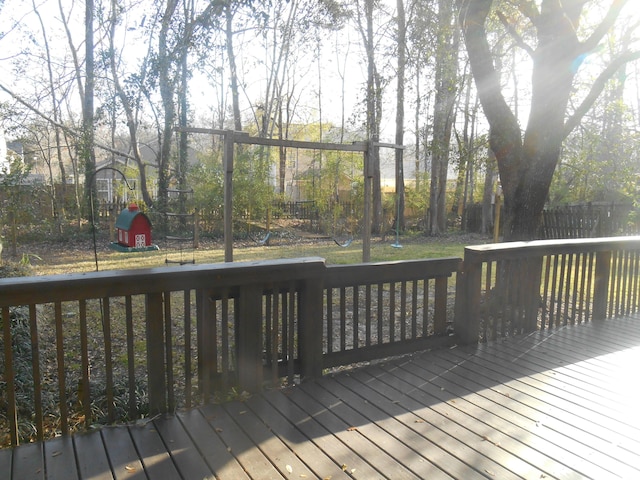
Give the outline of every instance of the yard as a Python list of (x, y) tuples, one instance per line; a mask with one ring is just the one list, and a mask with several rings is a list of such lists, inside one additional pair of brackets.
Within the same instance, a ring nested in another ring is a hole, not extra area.
[[(272, 235), (268, 246), (262, 246), (251, 239), (234, 242), (234, 261), (246, 261), (306, 257), (312, 256), (324, 258), (328, 264), (347, 264), (360, 263), (362, 255), (362, 242), (356, 237), (348, 247), (339, 246), (331, 237), (310, 238), (297, 231), (290, 230)], [(17, 250), (18, 258), (31, 265), (32, 275), (46, 275), (96, 271), (96, 264), (91, 236), (83, 235), (64, 241), (36, 241), (19, 245)], [(165, 248), (162, 242), (158, 243), (160, 250), (156, 251), (129, 253), (117, 252), (109, 247), (109, 241), (106, 237), (97, 239), (98, 270), (112, 270), (166, 266), (168, 261), (177, 266), (174, 262), (217, 263), (224, 261), (224, 246), (221, 240), (204, 239), (200, 241), (200, 248), (180, 250), (173, 248)], [(462, 256), (465, 246), (488, 242), (489, 240), (477, 235), (460, 234), (437, 237), (426, 237), (422, 235), (409, 235), (398, 238), (403, 248), (394, 248), (395, 237), (377, 238), (371, 243), (371, 258), (373, 262)], [(12, 260), (5, 249), (3, 260)]]

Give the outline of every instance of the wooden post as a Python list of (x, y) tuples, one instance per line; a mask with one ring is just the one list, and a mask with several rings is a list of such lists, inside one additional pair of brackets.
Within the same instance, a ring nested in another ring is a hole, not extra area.
[(370, 259), (371, 224), (372, 220), (372, 187), (373, 169), (371, 164), (370, 155), (372, 148), (371, 142), (367, 142), (367, 148), (364, 153), (364, 209), (363, 214), (364, 218), (363, 233), (363, 248), (362, 259), (363, 263), (368, 263)]
[(299, 293), (299, 329), (298, 336), (302, 379), (317, 378), (322, 377), (323, 361), (323, 285), (320, 278), (311, 278), (304, 281), (302, 289)]
[(482, 262), (472, 262), (465, 251), (465, 257), (462, 276), (459, 282), (457, 282), (458, 290), (456, 302), (461, 301), (456, 306), (455, 331), (463, 344), (474, 344), (478, 342), (479, 338), (480, 304), (482, 271)]
[(262, 388), (264, 374), (263, 370), (262, 353), (263, 338), (262, 329), (262, 289), (260, 285), (249, 285), (240, 287), (238, 321), (236, 325), (237, 369), (239, 385), (242, 389), (252, 393), (259, 392)]
[(199, 248), (199, 209), (195, 207), (193, 219), (194, 227), (193, 248), (195, 249)]
[(234, 131), (226, 131), (224, 135), (224, 156), (223, 160), (224, 170), (224, 233), (225, 255), (225, 262), (233, 262), (233, 182), (234, 152), (235, 136)]
[(607, 306), (608, 300), (609, 282), (611, 270), (611, 262), (612, 254), (610, 250), (596, 253), (595, 279), (594, 282), (594, 291), (592, 317), (595, 320), (604, 320), (606, 317)]
[(166, 397), (167, 391), (166, 386), (165, 373), (163, 311), (163, 302), (162, 293), (150, 293), (146, 295), (146, 325), (147, 357), (149, 409), (151, 414), (163, 413), (167, 411)]

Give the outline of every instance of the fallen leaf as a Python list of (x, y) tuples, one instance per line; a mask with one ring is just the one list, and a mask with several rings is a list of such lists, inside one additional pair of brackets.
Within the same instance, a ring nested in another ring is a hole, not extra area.
[(485, 469), (485, 472), (490, 475), (493, 476), (495, 476), (495, 473), (489, 470)]
[(132, 466), (128, 465), (126, 465), (125, 468), (126, 471), (129, 472), (135, 472), (136, 470), (136, 468)]
[(348, 468), (346, 464), (343, 464), (341, 468), (342, 468), (342, 470), (346, 472), (347, 468)]
[(55, 451), (52, 453), (52, 457), (56, 457), (62, 454), (62, 452), (60, 451)]
[(352, 427), (348, 427), (347, 430), (347, 431), (351, 432), (354, 431), (358, 431), (358, 428), (353, 426)]
[(289, 474), (293, 473), (293, 469), (290, 464), (289, 466), (288, 463), (285, 468), (286, 468), (286, 469)]

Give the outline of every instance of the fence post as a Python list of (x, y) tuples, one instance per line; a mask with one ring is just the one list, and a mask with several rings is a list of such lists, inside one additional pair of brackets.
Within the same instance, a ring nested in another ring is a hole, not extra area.
[(298, 334), (299, 348), (299, 357), (301, 365), (301, 376), (303, 379), (308, 378), (318, 378), (322, 376), (323, 360), (323, 293), (324, 289), (322, 280), (317, 278), (309, 278), (303, 281), (303, 285), (299, 293), (299, 330)]
[(463, 265), (462, 272), (458, 273), (455, 315), (455, 331), (463, 344), (474, 344), (478, 342), (479, 338), (480, 305), (481, 287), (482, 261), (472, 262), (466, 250)]
[(611, 270), (611, 264), (612, 252), (610, 251), (596, 252), (596, 259), (593, 304), (593, 311), (592, 318), (602, 320), (606, 318), (610, 274)]
[(146, 295), (146, 330), (147, 352), (148, 390), (150, 414), (165, 413), (167, 408), (166, 399), (167, 391), (166, 387), (165, 374), (163, 311), (163, 298), (162, 293), (157, 292), (155, 293), (150, 293)]
[(262, 329), (262, 287), (254, 284), (241, 287), (239, 293), (239, 309), (236, 335), (237, 349), (237, 367), (238, 381), (241, 388), (252, 393), (261, 391), (264, 377), (262, 355), (263, 336)]

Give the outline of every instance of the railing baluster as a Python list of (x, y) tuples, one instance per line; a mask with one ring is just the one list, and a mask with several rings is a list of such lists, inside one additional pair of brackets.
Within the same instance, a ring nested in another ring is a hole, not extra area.
[(395, 332), (396, 330), (396, 286), (395, 282), (389, 282), (389, 317), (388, 321), (389, 325), (389, 342), (393, 344), (396, 340)]
[(400, 336), (400, 340), (402, 341), (406, 340), (406, 317), (407, 295), (407, 287), (406, 281), (401, 281), (400, 304), (400, 325), (401, 329)]
[(18, 427), (18, 421), (16, 400), (15, 377), (13, 358), (11, 326), (10, 312), (8, 307), (2, 307), (2, 314), (3, 333), (4, 353), (4, 380), (6, 384), (7, 394), (7, 420), (9, 424), (10, 437), (12, 446), (16, 446), (19, 444)]
[(434, 315), (434, 334), (439, 335), (446, 333), (447, 288), (448, 284), (447, 277), (437, 277), (435, 280), (435, 292)]
[(366, 347), (370, 347), (372, 344), (372, 337), (371, 339), (372, 331), (372, 327), (371, 323), (373, 319), (372, 318), (372, 310), (371, 306), (372, 300), (372, 285), (368, 283), (365, 287), (365, 304), (366, 336)]
[(148, 388), (149, 396), (149, 409), (152, 414), (167, 412), (166, 391), (167, 393), (166, 382), (164, 342), (163, 299), (161, 293), (146, 293), (146, 327), (147, 349)]
[(377, 337), (377, 344), (380, 345), (384, 343), (383, 318), (383, 297), (384, 289), (383, 284), (379, 283), (377, 285), (377, 304), (376, 308), (377, 324), (377, 328), (378, 332)]
[(35, 304), (29, 304), (29, 315), (30, 329), (32, 356), (31, 354), (34, 389), (34, 406), (35, 422), (38, 442), (44, 440), (44, 427), (42, 401), (42, 387), (40, 365), (39, 336), (37, 325), (37, 312)]
[(61, 431), (64, 436), (69, 434), (67, 399), (66, 396), (66, 373), (64, 357), (64, 340), (62, 316), (62, 307), (61, 302), (55, 302), (54, 307), (55, 314), (56, 337), (57, 363), (59, 403), (61, 427)]
[(279, 374), (279, 353), (278, 345), (279, 327), (279, 291), (276, 285), (271, 294), (267, 295), (265, 308), (267, 312), (266, 324), (268, 328), (265, 330), (266, 352), (269, 359), (271, 370), (271, 381), (276, 384)]
[(548, 306), (552, 301), (549, 295), (550, 273), (551, 271), (552, 257), (548, 255), (544, 257), (544, 275), (543, 286), (542, 307), (540, 328), (543, 330), (551, 327), (551, 321), (549, 315), (550, 310)]
[(174, 411), (176, 406), (175, 395), (174, 372), (173, 373), (174, 364), (173, 357), (172, 322), (173, 324), (171, 305), (171, 292), (163, 292), (164, 308), (164, 330), (165, 352), (166, 375), (167, 389), (167, 405), (170, 412)]
[(430, 302), (429, 301), (429, 286), (430, 280), (424, 279), (422, 282), (423, 305), (422, 326), (422, 336), (425, 337), (429, 334), (428, 326), (429, 328), (429, 320), (428, 311)]
[(595, 280), (595, 252), (589, 252), (588, 257), (588, 271), (586, 291), (585, 304), (585, 321), (591, 319), (593, 292), (593, 287)]
[(352, 306), (353, 310), (352, 315), (352, 323), (353, 327), (352, 330), (353, 340), (352, 338), (353, 345), (353, 349), (358, 349), (360, 340), (359, 337), (359, 288), (356, 284), (352, 288), (353, 295), (352, 300)]
[(328, 287), (326, 294), (326, 335), (327, 347), (326, 351), (330, 353), (334, 351), (333, 342), (333, 289)]
[(412, 280), (412, 286), (411, 290), (412, 294), (411, 303), (411, 313), (412, 311), (411, 320), (411, 338), (414, 339), (418, 338), (417, 327), (417, 314), (418, 308), (417, 304), (418, 296), (418, 280)]
[[(224, 290), (222, 294), (221, 304), (220, 325), (221, 359), (222, 381), (222, 387), (225, 392), (229, 387), (230, 366), (229, 321), (229, 302), (228, 291)], [(234, 312), (234, 318), (235, 316), (235, 310)]]
[(339, 291), (340, 299), (340, 314), (340, 350), (342, 351), (346, 350), (346, 287), (341, 287)]
[(184, 357), (185, 379), (185, 390), (184, 394), (185, 398), (185, 408), (191, 408), (192, 404), (192, 370), (191, 331), (192, 327), (191, 316), (191, 290), (183, 290), (184, 332)]
[(136, 391), (135, 353), (134, 347), (135, 343), (133, 323), (133, 317), (132, 298), (130, 294), (125, 297), (125, 311), (126, 333), (127, 355), (128, 383), (128, 408), (130, 420), (138, 417)]
[(285, 295), (288, 299), (287, 303), (288, 311), (288, 338), (287, 373), (289, 385), (293, 385), (295, 372), (295, 362), (296, 358), (295, 351), (296, 337), (295, 333), (296, 329), (295, 322), (296, 302), (295, 304), (296, 296), (296, 287), (294, 282), (290, 282), (288, 290)]
[(114, 388), (112, 350), (111, 313), (109, 297), (105, 297), (101, 301), (103, 316), (103, 325), (105, 352), (104, 351), (105, 359), (106, 395), (107, 401), (107, 407), (108, 421), (111, 423), (115, 421)]
[(80, 383), (78, 386), (79, 396), (78, 400), (81, 405), (85, 419), (85, 427), (88, 428), (92, 422), (92, 415), (90, 391), (90, 366), (88, 348), (87, 308), (86, 300), (82, 299), (78, 303), (79, 313), (80, 339), (81, 345), (81, 367), (82, 369)]

